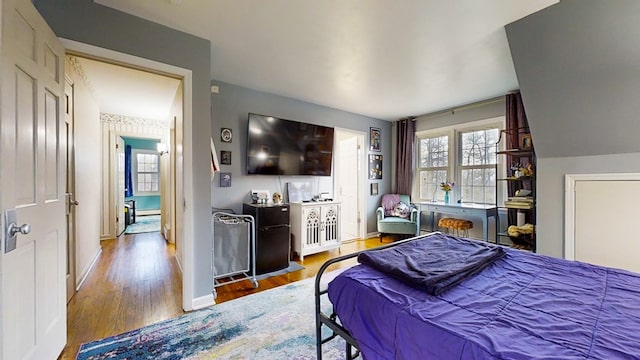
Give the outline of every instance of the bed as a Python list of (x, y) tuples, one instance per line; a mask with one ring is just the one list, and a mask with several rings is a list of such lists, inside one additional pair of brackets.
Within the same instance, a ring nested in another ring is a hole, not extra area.
[(358, 256), (362, 261), (362, 254), (393, 251), (396, 255), (410, 252), (409, 247), (428, 248), (431, 244), (449, 242), (494, 245), (478, 241), (462, 239), (436, 233), (333, 259), (324, 264), (316, 278), (316, 330), (318, 359), (322, 359), (322, 344), (341, 336), (347, 341), (346, 359), (358, 355), (358, 350), (367, 360), (378, 359), (640, 359), (640, 343), (637, 332), (640, 327), (640, 275), (631, 272), (549, 257), (500, 246), (501, 255), (449, 288), (429, 294), (423, 286), (399, 280), (398, 274), (389, 275), (371, 265), (359, 264), (344, 271), (333, 279), (325, 289), (320, 288), (320, 279), (330, 265)]

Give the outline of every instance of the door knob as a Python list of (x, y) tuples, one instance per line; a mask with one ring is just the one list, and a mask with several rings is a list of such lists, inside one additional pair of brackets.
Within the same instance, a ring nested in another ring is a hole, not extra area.
[(75, 200), (70, 200), (70, 205), (77, 206), (79, 205), (79, 201)]
[(10, 237), (13, 237), (20, 233), (25, 235), (30, 233), (30, 225), (28, 224), (24, 224), (20, 226), (19, 226), (15, 223), (10, 223), (8, 226), (8, 231), (7, 231)]

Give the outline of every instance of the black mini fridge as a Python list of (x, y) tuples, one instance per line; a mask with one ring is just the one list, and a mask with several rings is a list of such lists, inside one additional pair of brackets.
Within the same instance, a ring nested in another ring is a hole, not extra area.
[(246, 215), (251, 215), (255, 218), (256, 254), (256, 274), (263, 274), (287, 268), (289, 266), (290, 244), (290, 213), (288, 204), (256, 204), (244, 203), (242, 212)]

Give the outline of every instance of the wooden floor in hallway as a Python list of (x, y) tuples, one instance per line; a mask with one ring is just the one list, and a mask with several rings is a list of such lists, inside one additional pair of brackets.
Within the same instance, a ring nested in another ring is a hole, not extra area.
[[(113, 240), (101, 241), (102, 252), (95, 266), (80, 289), (68, 304), (68, 334), (67, 345), (58, 359), (70, 360), (74, 359), (81, 344), (135, 329), (184, 314), (182, 307), (182, 285), (181, 274), (175, 256), (175, 247), (167, 243), (159, 232), (125, 235)], [(315, 276), (321, 265), (330, 258), (382, 245), (377, 237), (365, 240), (358, 240), (343, 244), (342, 248), (307, 256), (298, 263), (304, 266), (303, 270), (260, 280), (258, 288), (254, 289), (250, 281), (244, 281), (218, 287), (216, 303), (228, 301), (247, 295)], [(340, 265), (343, 267), (352, 265), (356, 260)]]

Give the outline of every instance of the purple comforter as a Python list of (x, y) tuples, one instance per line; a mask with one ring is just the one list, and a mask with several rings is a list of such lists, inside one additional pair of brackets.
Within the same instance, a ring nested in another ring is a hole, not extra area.
[(452, 237), (444, 235), (438, 235), (427, 241), (414, 241), (401, 245), (382, 250), (362, 252), (358, 257), (359, 262), (370, 266), (380, 271), (426, 291), (432, 295), (438, 295), (455, 286), (467, 278), (473, 276), (495, 260), (503, 257), (505, 253), (502, 247), (482, 242)]
[(640, 359), (640, 343), (638, 333), (640, 326), (640, 275), (630, 272), (548, 257), (517, 250), (505, 248), (506, 255), (477, 274), (441, 295), (434, 296), (388, 276), (366, 265), (358, 265), (345, 271), (329, 284), (328, 294), (342, 323), (357, 340), (366, 360), (382, 359)]

